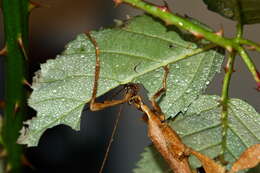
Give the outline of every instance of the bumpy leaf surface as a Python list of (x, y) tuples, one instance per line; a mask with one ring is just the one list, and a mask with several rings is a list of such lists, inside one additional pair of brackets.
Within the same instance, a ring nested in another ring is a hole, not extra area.
[[(193, 103), (185, 114), (180, 114), (174, 121), (170, 123), (171, 127), (176, 130), (181, 137), (184, 143), (190, 147), (212, 158), (219, 156), (223, 148), (225, 155), (225, 160), (231, 163), (237, 160), (244, 151), (249, 147), (260, 142), (260, 114), (256, 112), (254, 108), (242, 100), (236, 99), (230, 99), (228, 106), (227, 135), (226, 141), (224, 140), (222, 135), (224, 122), (221, 121), (221, 106), (219, 106), (219, 102), (220, 98), (217, 96), (202, 95)], [(142, 154), (143, 158), (139, 161), (138, 166), (135, 170), (136, 173), (153, 172), (158, 173), (167, 172), (168, 168), (157, 151), (150, 147)], [(193, 157), (190, 158), (192, 167), (196, 168), (200, 166), (200, 162)]]
[(205, 4), (207, 4), (209, 10), (216, 12), (223, 16), (233, 20), (239, 21), (239, 16), (241, 16), (241, 19), (242, 23), (247, 24), (252, 24), (259, 23), (260, 21), (260, 1), (258, 0), (203, 0)]
[[(224, 56), (217, 51), (211, 50), (206, 52), (195, 44), (182, 39), (177, 32), (168, 29), (163, 24), (149, 16), (136, 17), (118, 28), (102, 30), (90, 33), (96, 40), (100, 49), (101, 69), (98, 91), (99, 96), (122, 84), (126, 84), (130, 82), (143, 84), (150, 96), (162, 86), (162, 80), (164, 71), (162, 67), (170, 63), (170, 73), (168, 79), (168, 92), (161, 103), (163, 111), (169, 116), (174, 116), (181, 111), (185, 111), (186, 107), (206, 88), (215, 73), (219, 71)], [(65, 124), (70, 126), (74, 129), (79, 130), (80, 126), (80, 118), (81, 112), (85, 104), (88, 103), (91, 97), (94, 76), (95, 60), (95, 50), (93, 45), (85, 34), (81, 34), (73, 41), (68, 44), (65, 51), (54, 60), (48, 60), (46, 64), (41, 65), (41, 70), (34, 79), (33, 88), (33, 92), (29, 100), (29, 105), (37, 111), (37, 117), (26, 122), (30, 128), (24, 128), (18, 141), (29, 146), (36, 146), (41, 135), (47, 129), (60, 124)]]

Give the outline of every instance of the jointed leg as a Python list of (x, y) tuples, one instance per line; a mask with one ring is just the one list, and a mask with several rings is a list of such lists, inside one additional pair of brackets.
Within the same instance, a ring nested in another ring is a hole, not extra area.
[(162, 113), (161, 109), (156, 100), (157, 100), (158, 96), (159, 97), (166, 92), (167, 86), (167, 77), (169, 73), (169, 69), (168, 66), (165, 66), (163, 67), (165, 72), (164, 73), (163, 82), (162, 80), (163, 85), (162, 88), (161, 88), (152, 96), (151, 101), (153, 108), (157, 113), (162, 114)]
[(95, 71), (95, 75), (93, 87), (92, 95), (90, 103), (90, 110), (95, 111), (101, 110), (105, 108), (109, 107), (123, 103), (128, 102), (130, 98), (134, 95), (136, 91), (131, 88), (128, 90), (123, 99), (119, 100), (116, 100), (106, 101), (103, 103), (96, 103), (96, 98), (98, 86), (98, 82), (100, 74), (100, 57), (99, 59), (100, 51), (96, 41), (90, 34), (91, 33), (86, 33), (86, 34), (94, 46), (95, 48), (96, 60)]

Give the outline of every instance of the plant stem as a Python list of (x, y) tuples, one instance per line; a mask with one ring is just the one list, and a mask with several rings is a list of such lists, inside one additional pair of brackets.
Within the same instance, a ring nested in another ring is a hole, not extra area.
[(260, 75), (258, 71), (256, 70), (256, 66), (248, 55), (244, 48), (240, 45), (243, 43), (253, 46), (258, 50), (260, 51), (260, 49), (259, 45), (251, 41), (246, 40), (241, 38), (243, 30), (243, 26), (242, 24), (238, 24), (238, 31), (237, 35), (238, 37), (233, 38), (229, 38), (223, 37), (223, 36), (216, 33), (210, 31), (188, 20), (170, 12), (164, 8), (158, 7), (154, 5), (147, 3), (142, 0), (114, 0), (116, 4), (119, 4), (123, 2), (127, 3), (133, 6), (134, 7), (141, 9), (150, 14), (161, 19), (162, 20), (167, 24), (165, 25), (174, 25), (181, 29), (188, 31), (196, 36), (200, 37), (212, 42), (213, 43), (224, 48), (230, 52), (237, 51), (240, 55), (247, 66), (247, 67), (252, 74), (254, 78), (257, 83), (258, 88), (260, 91)]
[(251, 48), (256, 50), (256, 51), (260, 52), (260, 45), (250, 40), (248, 40), (241, 38), (236, 38), (235, 41), (240, 44), (244, 45), (251, 46)]
[[(221, 114), (222, 128), (222, 147), (221, 160), (224, 165), (225, 163), (225, 159), (224, 155), (226, 151), (227, 147), (227, 139), (228, 121), (228, 108), (229, 92), (229, 88), (232, 74), (234, 71), (234, 63), (236, 55), (237, 52), (233, 51), (228, 55), (227, 65), (226, 63), (225, 70), (225, 74), (223, 84), (221, 99), (222, 110)], [(237, 29), (236, 38), (241, 38), (243, 35), (243, 26), (241, 18), (241, 14), (238, 12), (239, 14), (239, 20), (236, 26)], [(237, 9), (238, 10), (239, 12), (239, 9)]]
[(243, 21), (243, 13), (241, 13), (241, 5), (240, 1), (235, 1), (236, 5), (235, 6), (235, 14), (237, 14), (237, 19), (238, 17), (236, 28), (237, 29), (236, 38), (241, 38), (243, 35), (243, 31), (244, 27), (242, 26), (244, 26)]
[(145, 2), (141, 0), (120, 0), (117, 2), (119, 0), (115, 0), (117, 3), (124, 2), (129, 4), (133, 6), (134, 7), (139, 8), (156, 17), (158, 17), (163, 20), (166, 24), (167, 25), (174, 25), (195, 35), (199, 35), (208, 40), (220, 46), (228, 49), (239, 46), (239, 45), (230, 39), (214, 33), (190, 21), (179, 16), (162, 9), (161, 8)]
[(252, 74), (255, 81), (257, 82), (258, 86), (259, 88), (260, 86), (260, 75), (258, 71), (257, 70), (255, 65), (251, 59), (248, 54), (243, 47), (239, 47), (237, 50), (240, 55), (242, 58), (247, 67)]
[(232, 72), (233, 74), (234, 59), (235, 61), (236, 52), (231, 52), (228, 57), (227, 63), (225, 69), (225, 74), (223, 84), (221, 100), (222, 110), (221, 114), (222, 134), (222, 145), (221, 162), (222, 160), (224, 165), (224, 154), (226, 150), (227, 131), (228, 127), (228, 108), (229, 92), (229, 88)]
[(26, 57), (27, 59), (26, 52), (28, 48), (28, 18), (29, 12), (28, 7), (29, 5), (28, 0), (2, 0), (2, 4), (3, 10), (4, 21), (5, 41), (6, 45), (7, 53), (5, 57), (5, 104), (4, 113), (3, 130), (2, 134), (3, 138), (4, 147), (7, 152), (7, 167), (10, 172), (15, 173), (21, 172), (22, 147), (16, 143), (20, 130), (22, 126), (22, 122), (26, 114), (26, 91), (23, 82), (25, 80), (27, 72), (26, 71)]

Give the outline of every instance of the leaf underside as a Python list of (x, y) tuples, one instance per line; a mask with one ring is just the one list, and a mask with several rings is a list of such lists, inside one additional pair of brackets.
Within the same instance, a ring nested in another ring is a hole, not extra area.
[(239, 21), (239, 18), (241, 18), (241, 22), (244, 24), (252, 24), (259, 23), (260, 21), (260, 1), (258, 0), (203, 0), (205, 4), (207, 4), (209, 10), (216, 12), (225, 17), (234, 20)]
[[(212, 158), (218, 158), (223, 148), (224, 152), (225, 160), (229, 162), (229, 165), (237, 160), (243, 151), (252, 145), (260, 143), (260, 114), (256, 112), (254, 108), (242, 100), (236, 99), (230, 99), (228, 106), (227, 137), (225, 142), (222, 135), (224, 122), (221, 121), (221, 107), (219, 104), (220, 97), (216, 96), (202, 95), (191, 105), (186, 113), (178, 115), (174, 121), (170, 122), (170, 126), (180, 135), (184, 143), (190, 147)], [(160, 173), (165, 173), (170, 169), (163, 160), (163, 159), (157, 151), (150, 146), (146, 149), (137, 165), (139, 167), (134, 170), (135, 173), (143, 173), (147, 172)], [(199, 161), (194, 157), (190, 157), (190, 162), (193, 168), (201, 167)], [(227, 146), (224, 149), (223, 146)]]
[[(164, 71), (162, 67), (169, 64), (170, 72), (167, 82), (168, 89), (166, 96), (162, 99), (161, 106), (167, 117), (174, 117), (177, 113), (186, 111), (187, 107), (208, 85), (213, 77), (220, 69), (221, 64), (223, 60), (223, 55), (215, 50), (205, 51), (193, 43), (183, 40), (176, 31), (168, 29), (159, 21), (145, 15), (134, 18), (118, 28), (102, 30), (90, 33), (96, 40), (100, 49), (101, 68), (101, 72), (99, 80), (98, 95), (99, 96), (120, 85), (129, 83), (129, 82), (142, 84), (148, 92), (149, 97), (157, 91), (162, 85), (162, 80)], [(33, 86), (33, 92), (29, 100), (29, 105), (37, 111), (37, 117), (24, 123), (30, 126), (27, 128), (23, 128), (18, 142), (30, 146), (36, 146), (43, 132), (47, 129), (60, 124), (65, 124), (76, 130), (80, 130), (80, 118), (84, 105), (89, 102), (91, 98), (94, 75), (95, 61), (95, 50), (93, 45), (85, 34), (81, 34), (73, 41), (68, 44), (64, 52), (53, 60), (48, 60), (47, 63), (41, 65), (41, 70), (35, 76)]]

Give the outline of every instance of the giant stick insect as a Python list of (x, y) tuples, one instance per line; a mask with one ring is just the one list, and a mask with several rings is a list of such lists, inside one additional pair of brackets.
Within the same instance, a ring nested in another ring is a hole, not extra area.
[[(128, 102), (128, 103), (133, 104), (136, 108), (145, 113), (145, 120), (148, 126), (148, 135), (157, 150), (168, 164), (171, 170), (175, 173), (191, 173), (193, 172), (189, 165), (188, 158), (192, 153), (195, 156), (201, 161), (202, 165), (207, 173), (225, 173), (224, 168), (216, 163), (211, 159), (204, 155), (188, 147), (183, 143), (178, 135), (165, 121), (165, 117), (161, 109), (156, 100), (164, 94), (165, 94), (167, 86), (167, 78), (169, 71), (168, 67), (166, 66), (163, 67), (165, 72), (163, 77), (162, 86), (151, 98), (151, 102), (153, 109), (151, 109), (146, 105), (144, 103), (141, 96), (138, 93), (139, 88), (137, 84), (127, 84), (125, 88), (126, 88), (126, 93), (122, 100), (112, 100), (101, 103), (96, 102), (96, 98), (98, 86), (98, 82), (100, 73), (100, 57), (99, 59), (100, 51), (98, 45), (96, 41), (91, 35), (90, 33), (86, 33), (89, 39), (95, 47), (96, 60), (94, 80), (92, 95), (90, 102), (90, 111), (97, 111), (109, 107)], [(100, 171), (102, 173), (102, 166)]]

